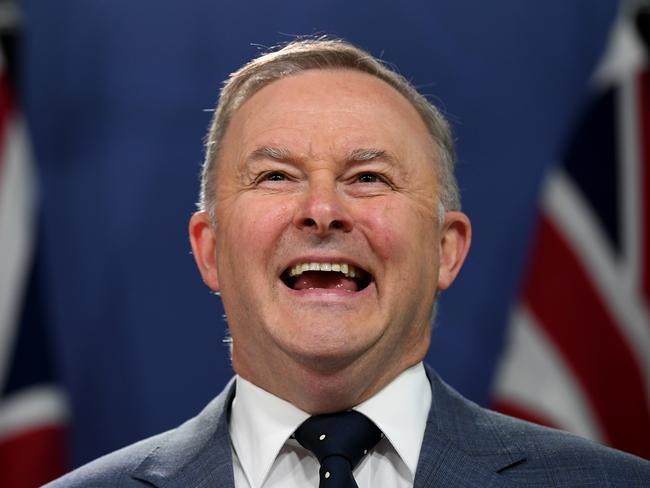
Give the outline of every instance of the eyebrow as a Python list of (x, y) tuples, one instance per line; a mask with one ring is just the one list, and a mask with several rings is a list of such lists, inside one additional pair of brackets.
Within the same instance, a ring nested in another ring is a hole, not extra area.
[[(247, 160), (252, 162), (267, 159), (272, 159), (277, 161), (292, 162), (298, 159), (288, 148), (279, 146), (260, 146), (251, 152)], [(358, 148), (351, 151), (345, 159), (350, 162), (365, 162), (377, 160), (383, 160), (389, 163), (393, 163), (396, 159), (386, 151), (381, 149), (373, 148)]]
[(280, 161), (293, 161), (295, 158), (289, 149), (283, 147), (269, 146), (261, 146), (254, 150), (247, 159), (250, 161), (256, 161), (264, 159), (272, 159)]
[(360, 148), (352, 151), (349, 155), (347, 159), (353, 162), (365, 162), (380, 159), (386, 160), (391, 163), (394, 159), (384, 150), (372, 148)]

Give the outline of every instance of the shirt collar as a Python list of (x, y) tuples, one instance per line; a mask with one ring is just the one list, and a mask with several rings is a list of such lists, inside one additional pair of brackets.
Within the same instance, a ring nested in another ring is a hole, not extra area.
[[(293, 433), (310, 415), (284, 400), (237, 376), (236, 381), (236, 395), (233, 401), (230, 423), (230, 436), (243, 470), (253, 488), (261, 486), (281, 448)], [(401, 374), (374, 396), (353, 408), (371, 419), (380, 429), (406, 465), (414, 478), (431, 402), (431, 390), (422, 362), (400, 373)]]
[(293, 433), (310, 415), (284, 400), (260, 388), (237, 375), (236, 380), (236, 391), (232, 406), (230, 424), (230, 435), (237, 455), (252, 488), (261, 486), (282, 446)]
[(422, 362), (406, 370), (371, 398), (353, 408), (362, 413), (377, 425), (405, 463), (414, 479), (432, 399), (431, 388)]

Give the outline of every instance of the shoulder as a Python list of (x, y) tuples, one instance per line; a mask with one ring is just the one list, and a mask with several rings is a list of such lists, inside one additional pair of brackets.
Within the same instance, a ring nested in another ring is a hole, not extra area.
[(572, 434), (510, 417), (481, 407), (462, 396), (437, 377), (436, 373), (428, 368), (427, 373), (431, 382), (433, 397), (432, 407), (425, 436), (424, 451), (441, 442), (435, 437), (440, 436), (454, 450), (488, 469), (502, 480), (508, 480), (515, 486), (566, 487), (622, 487), (629, 488), (650, 486), (650, 462), (630, 454), (615, 450)]
[(106, 487), (129, 487), (150, 486), (149, 484), (133, 478), (131, 475), (145, 459), (161, 445), (165, 443), (166, 439), (171, 435), (173, 431), (169, 431), (141, 441), (101, 457), (44, 486), (48, 488), (63, 488), (86, 487), (90, 486), (99, 488)]
[(650, 486), (650, 462), (630, 454), (614, 449), (566, 432), (537, 425), (487, 410), (483, 410), (485, 416), (506, 442), (518, 447), (525, 455), (526, 459), (502, 473), (517, 481), (536, 479), (547, 486), (586, 486), (638, 488)]
[(196, 416), (176, 428), (141, 441), (99, 458), (46, 485), (47, 488), (102, 487), (120, 488), (148, 486), (156, 486), (164, 480), (169, 483), (165, 486), (190, 486), (199, 484), (198, 479), (216, 473), (227, 477), (232, 463), (228, 427), (229, 407), (235, 392), (232, 381), (220, 395), (214, 399)]

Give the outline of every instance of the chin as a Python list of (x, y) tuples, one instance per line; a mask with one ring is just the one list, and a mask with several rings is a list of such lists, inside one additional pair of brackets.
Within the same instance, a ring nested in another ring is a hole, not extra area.
[(361, 341), (357, 338), (348, 337), (341, 335), (335, 336), (324, 334), (316, 334), (308, 340), (304, 337), (298, 338), (294, 337), (280, 346), (288, 356), (305, 369), (322, 374), (332, 374), (344, 370), (359, 360), (371, 347), (375, 341)]

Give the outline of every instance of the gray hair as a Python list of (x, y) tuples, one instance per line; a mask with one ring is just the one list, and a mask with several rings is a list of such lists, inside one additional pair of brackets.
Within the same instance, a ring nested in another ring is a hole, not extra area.
[(273, 82), (308, 70), (327, 69), (351, 69), (372, 75), (389, 84), (408, 100), (420, 115), (431, 135), (438, 152), (439, 164), (436, 169), (439, 185), (439, 216), (441, 221), (445, 211), (460, 210), (460, 196), (454, 172), (455, 157), (454, 142), (449, 124), (439, 110), (414, 88), (412, 84), (401, 75), (365, 51), (343, 40), (318, 38), (295, 40), (274, 51), (266, 53), (254, 59), (230, 75), (220, 93), (219, 101), (206, 138), (206, 154), (202, 169), (199, 209), (208, 211), (212, 221), (216, 223), (216, 182), (215, 170), (226, 130), (234, 114), (246, 100), (263, 88)]

